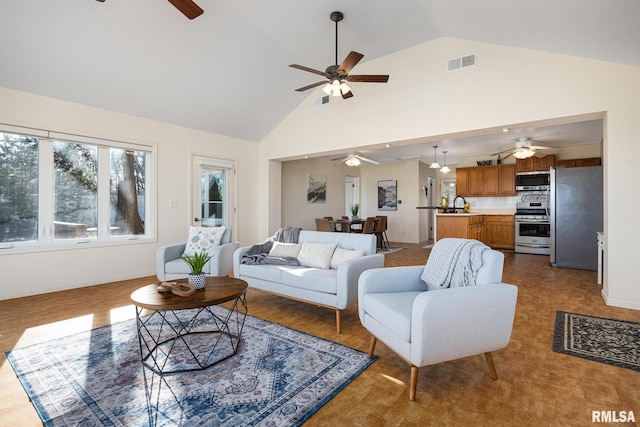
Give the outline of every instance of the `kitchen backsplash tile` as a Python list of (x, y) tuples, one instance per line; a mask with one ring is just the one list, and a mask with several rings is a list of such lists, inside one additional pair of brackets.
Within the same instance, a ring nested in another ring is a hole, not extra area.
[(464, 199), (471, 203), (471, 211), (476, 210), (502, 210), (513, 209), (515, 212), (516, 206), (516, 202), (519, 200), (519, 196), (509, 196), (505, 197), (468, 197)]

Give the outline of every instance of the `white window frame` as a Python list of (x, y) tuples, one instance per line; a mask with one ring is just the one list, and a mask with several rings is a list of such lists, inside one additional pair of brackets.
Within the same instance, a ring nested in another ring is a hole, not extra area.
[[(0, 242), (0, 256), (10, 254), (72, 249), (157, 242), (157, 146), (111, 140), (72, 134), (0, 124), (0, 132), (36, 137), (39, 138), (38, 219), (38, 227), (37, 240), (25, 242)], [(98, 152), (98, 229), (96, 238), (82, 238), (54, 239), (53, 225), (54, 217), (53, 209), (54, 187), (53, 178), (54, 174), (53, 145), (54, 140), (65, 142), (87, 144), (97, 146)], [(145, 235), (110, 235), (110, 148), (148, 152), (145, 164)]]

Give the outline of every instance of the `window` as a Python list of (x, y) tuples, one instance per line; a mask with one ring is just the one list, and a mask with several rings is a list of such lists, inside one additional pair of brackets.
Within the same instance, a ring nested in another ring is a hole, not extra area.
[(149, 190), (152, 165), (153, 147), (26, 129), (8, 131), (0, 126), (0, 248), (5, 249), (69, 243), (118, 242), (153, 237), (153, 212), (149, 208), (152, 204)]

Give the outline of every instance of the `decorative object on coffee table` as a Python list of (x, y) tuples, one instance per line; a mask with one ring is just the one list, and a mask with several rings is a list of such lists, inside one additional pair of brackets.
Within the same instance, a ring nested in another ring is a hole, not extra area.
[(189, 266), (191, 270), (191, 273), (188, 278), (188, 283), (192, 284), (198, 289), (203, 289), (205, 286), (205, 275), (203, 272), (204, 265), (212, 258), (208, 253), (203, 251), (204, 252), (197, 252), (192, 256), (182, 256), (181, 259), (185, 261)]

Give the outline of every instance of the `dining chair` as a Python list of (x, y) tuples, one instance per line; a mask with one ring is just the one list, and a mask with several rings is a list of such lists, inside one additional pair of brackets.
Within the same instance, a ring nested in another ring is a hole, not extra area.
[(385, 241), (383, 234), (386, 230), (387, 216), (379, 216), (375, 224), (374, 234), (376, 235), (377, 241), (377, 247), (381, 249), (386, 249), (388, 246)]
[(367, 217), (363, 226), (362, 234), (374, 234), (375, 218), (373, 217)]
[(317, 231), (333, 232), (331, 231), (333, 231), (331, 227), (330, 221), (326, 218), (317, 218), (315, 219), (316, 223), (316, 227)]
[[(381, 232), (382, 234), (383, 243), (388, 247), (389, 246), (389, 242), (386, 231), (387, 231), (388, 227), (388, 216), (379, 215), (375, 217), (375, 218), (379, 220), (384, 217), (384, 227)], [(380, 228), (382, 227), (378, 227), (376, 228)]]

